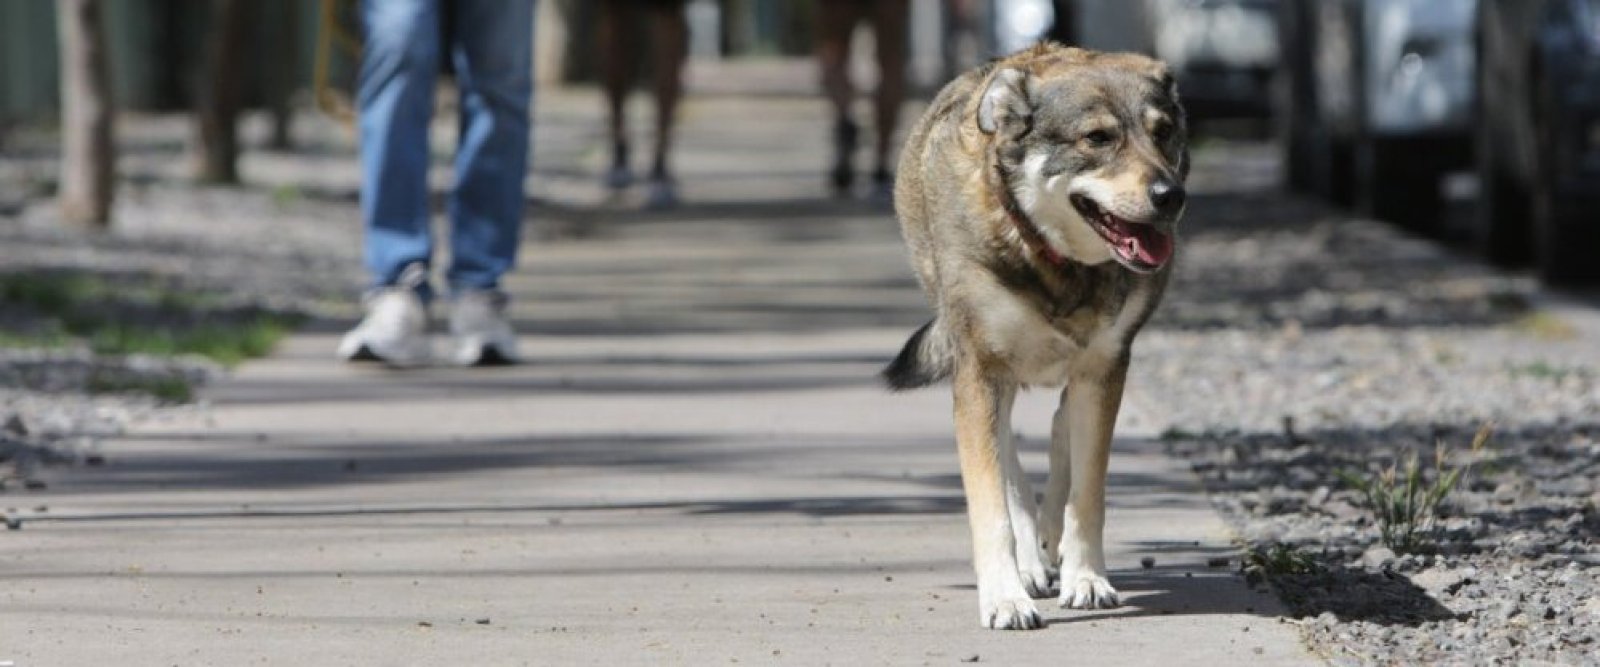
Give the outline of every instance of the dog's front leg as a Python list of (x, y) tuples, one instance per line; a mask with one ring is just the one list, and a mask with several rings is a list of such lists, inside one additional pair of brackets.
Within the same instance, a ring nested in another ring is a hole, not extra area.
[(1061, 562), (1060, 551), (1064, 525), (1064, 513), (1071, 487), (1071, 466), (1070, 437), (1067, 400), (1069, 390), (1063, 389), (1052, 422), (1051, 442), (1049, 452), (1049, 471), (1042, 505), (1039, 509), (1038, 524), (1047, 562), (1056, 567)]
[(1070, 480), (1060, 546), (1060, 602), (1062, 606), (1082, 609), (1111, 608), (1119, 605), (1119, 595), (1107, 580), (1103, 544), (1106, 478), (1113, 429), (1120, 405), (1128, 361), (1126, 352), (1099, 359), (1087, 359), (1075, 364), (1069, 378), (1069, 389), (1064, 395), (1064, 409), (1067, 419), (1067, 442), (1052, 445), (1068, 447), (1070, 459)]
[(1004, 483), (1006, 474), (1002, 448), (1008, 433), (1010, 412), (1015, 392), (1015, 383), (986, 376), (970, 354), (959, 363), (954, 378), (954, 411), (961, 469), (973, 542), (974, 566), (978, 581), (980, 624), (992, 629), (1035, 629), (1043, 626), (1042, 620), (1019, 574), (1013, 530)]
[(1021, 465), (1009, 422), (1009, 407), (1003, 411), (1002, 423), (1008, 425), (999, 432), (1000, 456), (1003, 466), (1003, 481), (1014, 538), (1015, 557), (1025, 590), (1034, 598), (1044, 598), (1057, 594), (1052, 586), (1055, 573), (1053, 565), (1055, 561), (1046, 557), (1038, 526), (1037, 504), (1031, 486)]

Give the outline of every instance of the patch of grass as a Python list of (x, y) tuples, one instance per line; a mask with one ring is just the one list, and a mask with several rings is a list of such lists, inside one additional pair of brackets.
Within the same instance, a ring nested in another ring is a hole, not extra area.
[(1444, 346), (1439, 346), (1433, 350), (1435, 363), (1441, 366), (1456, 366), (1465, 360), (1464, 356), (1455, 350)]
[(1346, 484), (1360, 493), (1367, 508), (1374, 513), (1379, 528), (1381, 543), (1399, 553), (1416, 552), (1431, 544), (1435, 519), (1442, 503), (1454, 489), (1481, 454), (1492, 432), (1492, 424), (1485, 424), (1477, 432), (1472, 441), (1466, 463), (1453, 467), (1447, 463), (1448, 454), (1442, 442), (1437, 444), (1431, 479), (1425, 474), (1415, 451), (1410, 452), (1403, 465), (1397, 460), (1376, 475), (1364, 475), (1349, 471), (1341, 471), (1337, 474)]
[(1516, 291), (1504, 290), (1502, 291), (1494, 291), (1487, 295), (1487, 302), (1493, 310), (1504, 313), (1527, 313), (1533, 311), (1534, 305), (1525, 294)]
[(61, 274), (27, 274), (0, 277), (0, 301), (24, 305), (48, 313), (57, 313), (65, 311), (77, 304), (95, 298), (103, 289), (103, 283), (85, 276)]
[(92, 375), (88, 380), (85, 389), (91, 393), (135, 393), (148, 395), (166, 403), (186, 403), (194, 399), (193, 388), (190, 383), (181, 377), (120, 374), (101, 374)]
[(279, 185), (271, 189), (271, 198), (275, 207), (280, 210), (288, 208), (302, 199), (303, 195), (300, 189), (297, 185), (291, 183)]
[(1509, 326), (1513, 329), (1522, 333), (1538, 339), (1552, 341), (1564, 341), (1576, 339), (1578, 335), (1577, 329), (1572, 325), (1554, 314), (1544, 311), (1533, 311), (1513, 321)]
[(1313, 555), (1295, 546), (1283, 543), (1275, 543), (1269, 547), (1251, 546), (1244, 555), (1241, 564), (1241, 569), (1250, 583), (1259, 583), (1269, 578), (1293, 575), (1314, 574), (1321, 571), (1322, 567)]
[(14, 331), (0, 330), (0, 348), (62, 348), (71, 342), (71, 338), (57, 328), (50, 328), (43, 331)]
[(1563, 368), (1544, 361), (1537, 361), (1528, 364), (1509, 366), (1508, 370), (1513, 376), (1560, 381), (1571, 375), (1582, 373), (1577, 369)]
[(233, 366), (247, 359), (265, 355), (293, 326), (292, 318), (263, 314), (232, 322), (207, 324), (188, 327), (133, 325), (104, 321), (77, 328), (87, 338), (91, 349), (100, 354), (126, 354), (139, 353), (166, 356), (193, 354), (201, 355), (226, 366)]
[(176, 288), (151, 279), (113, 279), (90, 274), (32, 273), (0, 276), (0, 305), (20, 306), (51, 325), (39, 334), (16, 334), (0, 339), (0, 345), (33, 347), (60, 346), (79, 340), (99, 354), (148, 354), (166, 356), (196, 354), (228, 366), (268, 353), (274, 344), (298, 324), (298, 316), (251, 308), (228, 307), (219, 296)]

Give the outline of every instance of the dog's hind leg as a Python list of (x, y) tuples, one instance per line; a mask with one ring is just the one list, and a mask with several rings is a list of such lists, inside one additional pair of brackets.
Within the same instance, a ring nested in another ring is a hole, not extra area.
[(1003, 477), (1008, 511), (1014, 535), (1014, 548), (1020, 576), (1025, 588), (1032, 597), (1041, 598), (1055, 596), (1052, 585), (1053, 569), (1045, 555), (1037, 524), (1037, 505), (1033, 491), (1019, 460), (1011, 429), (1005, 428), (999, 435)]
[(978, 581), (980, 624), (992, 629), (1036, 629), (1044, 625), (1019, 573), (1005, 480), (1004, 445), (1009, 431), (1010, 413), (1016, 389), (1014, 383), (985, 376), (978, 364), (968, 355), (957, 367), (953, 384), (955, 421), (963, 483), (973, 541), (974, 566)]
[(1120, 405), (1127, 366), (1127, 354), (1123, 353), (1076, 363), (1069, 377), (1069, 389), (1065, 398), (1070, 466), (1070, 483), (1060, 545), (1060, 602), (1062, 606), (1084, 609), (1111, 608), (1120, 605), (1119, 595), (1107, 580), (1103, 546), (1106, 478), (1113, 428)]

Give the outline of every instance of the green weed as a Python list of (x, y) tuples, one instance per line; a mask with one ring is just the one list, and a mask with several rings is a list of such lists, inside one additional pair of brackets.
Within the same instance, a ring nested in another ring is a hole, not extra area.
[(1564, 341), (1576, 339), (1579, 333), (1572, 324), (1551, 313), (1543, 311), (1533, 311), (1513, 321), (1510, 325), (1512, 329), (1537, 339), (1553, 341)]
[(1269, 547), (1252, 546), (1247, 550), (1242, 559), (1241, 568), (1247, 579), (1253, 583), (1258, 583), (1268, 578), (1289, 575), (1313, 574), (1321, 571), (1322, 567), (1311, 554), (1295, 546), (1282, 543), (1275, 543)]
[(1564, 368), (1541, 360), (1527, 364), (1508, 366), (1508, 372), (1515, 377), (1528, 377), (1547, 380), (1560, 381), (1571, 375), (1581, 375), (1582, 369)]
[(1492, 432), (1492, 424), (1485, 424), (1476, 433), (1469, 449), (1467, 461), (1458, 466), (1449, 466), (1447, 453), (1442, 442), (1436, 445), (1433, 469), (1431, 479), (1427, 479), (1415, 450), (1410, 452), (1403, 465), (1397, 460), (1375, 476), (1366, 476), (1350, 471), (1339, 471), (1338, 476), (1349, 486), (1360, 492), (1364, 503), (1375, 515), (1382, 544), (1399, 553), (1414, 552), (1428, 545), (1441, 504), (1457, 485), (1481, 454)]
[(193, 387), (184, 378), (173, 376), (158, 376), (123, 374), (98, 373), (91, 376), (86, 383), (86, 390), (91, 393), (136, 393), (148, 395), (166, 403), (185, 403), (193, 400)]
[(13, 304), (25, 308), (48, 324), (42, 333), (11, 334), (0, 338), (0, 345), (18, 347), (56, 347), (79, 341), (100, 354), (200, 355), (229, 366), (265, 354), (299, 322), (295, 315), (250, 309), (229, 308), (218, 296), (165, 286), (152, 281), (118, 280), (91, 275), (38, 273), (0, 276), (0, 304)]

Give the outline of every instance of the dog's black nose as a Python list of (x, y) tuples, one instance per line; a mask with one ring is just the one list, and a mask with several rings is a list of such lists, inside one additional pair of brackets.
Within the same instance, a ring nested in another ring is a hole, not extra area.
[(1163, 212), (1171, 212), (1182, 208), (1186, 200), (1186, 191), (1182, 186), (1174, 184), (1164, 179), (1153, 181), (1149, 189), (1149, 196), (1152, 203), (1157, 209)]

